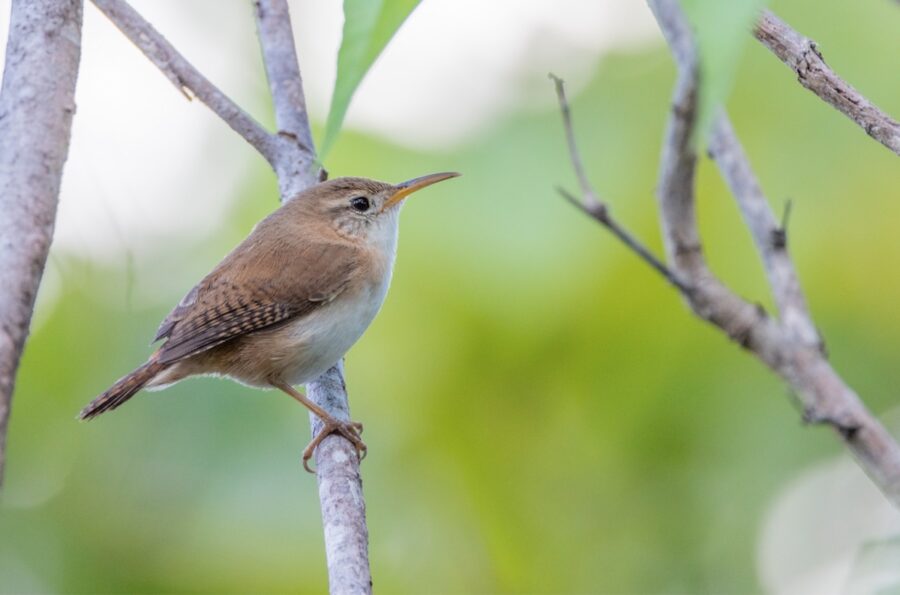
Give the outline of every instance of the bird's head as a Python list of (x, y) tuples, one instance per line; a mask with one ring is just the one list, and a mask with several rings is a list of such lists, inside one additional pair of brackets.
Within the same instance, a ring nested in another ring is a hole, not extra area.
[(300, 195), (293, 202), (304, 203), (308, 214), (318, 219), (325, 219), (341, 236), (373, 243), (381, 243), (396, 235), (398, 215), (401, 206), (409, 195), (432, 184), (461, 175), (452, 171), (423, 176), (396, 185), (364, 178), (346, 177), (326, 181), (305, 192), (306, 196)]

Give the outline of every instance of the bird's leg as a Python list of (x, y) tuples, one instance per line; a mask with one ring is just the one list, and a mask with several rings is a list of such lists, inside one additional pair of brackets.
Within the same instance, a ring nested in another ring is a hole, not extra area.
[(333, 433), (339, 434), (348, 440), (355, 448), (360, 461), (364, 458), (367, 452), (367, 447), (360, 437), (363, 427), (362, 423), (350, 421), (345, 422), (335, 418), (317, 404), (285, 382), (273, 380), (269, 382), (272, 386), (284, 392), (298, 401), (311, 411), (323, 421), (324, 427), (312, 440), (303, 451), (303, 466), (308, 472), (313, 473), (308, 463), (318, 445), (324, 438)]

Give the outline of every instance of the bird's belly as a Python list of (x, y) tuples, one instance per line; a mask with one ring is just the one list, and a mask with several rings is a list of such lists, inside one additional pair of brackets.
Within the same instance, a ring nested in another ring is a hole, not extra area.
[(283, 377), (289, 384), (304, 384), (316, 378), (337, 362), (359, 339), (371, 323), (378, 311), (380, 304), (358, 303), (334, 303), (287, 327), (283, 349)]
[(302, 384), (312, 381), (338, 362), (367, 329), (383, 303), (388, 283), (386, 279), (384, 283), (365, 288), (356, 296), (342, 296), (307, 315), (273, 329), (261, 331), (243, 337), (232, 348), (227, 367), (219, 372), (246, 384), (257, 386), (267, 386), (271, 379), (278, 379), (293, 385)]

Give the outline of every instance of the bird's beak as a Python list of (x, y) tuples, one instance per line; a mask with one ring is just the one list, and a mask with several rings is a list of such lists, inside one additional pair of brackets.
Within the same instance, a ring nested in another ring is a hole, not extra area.
[(394, 186), (394, 193), (389, 196), (384, 205), (383, 211), (397, 204), (411, 194), (421, 189), (441, 181), (460, 176), (461, 174), (454, 172), (443, 172), (428, 175), (412, 179)]

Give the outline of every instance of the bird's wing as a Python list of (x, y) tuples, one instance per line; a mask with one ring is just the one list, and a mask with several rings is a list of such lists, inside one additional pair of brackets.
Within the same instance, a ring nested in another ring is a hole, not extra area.
[(167, 339), (159, 351), (158, 362), (171, 363), (207, 350), (233, 338), (266, 328), (309, 313), (338, 296), (348, 284), (357, 267), (358, 251), (351, 246), (328, 243), (273, 246), (261, 241), (250, 241), (227, 257), (218, 267), (189, 292), (161, 324), (155, 340)]

